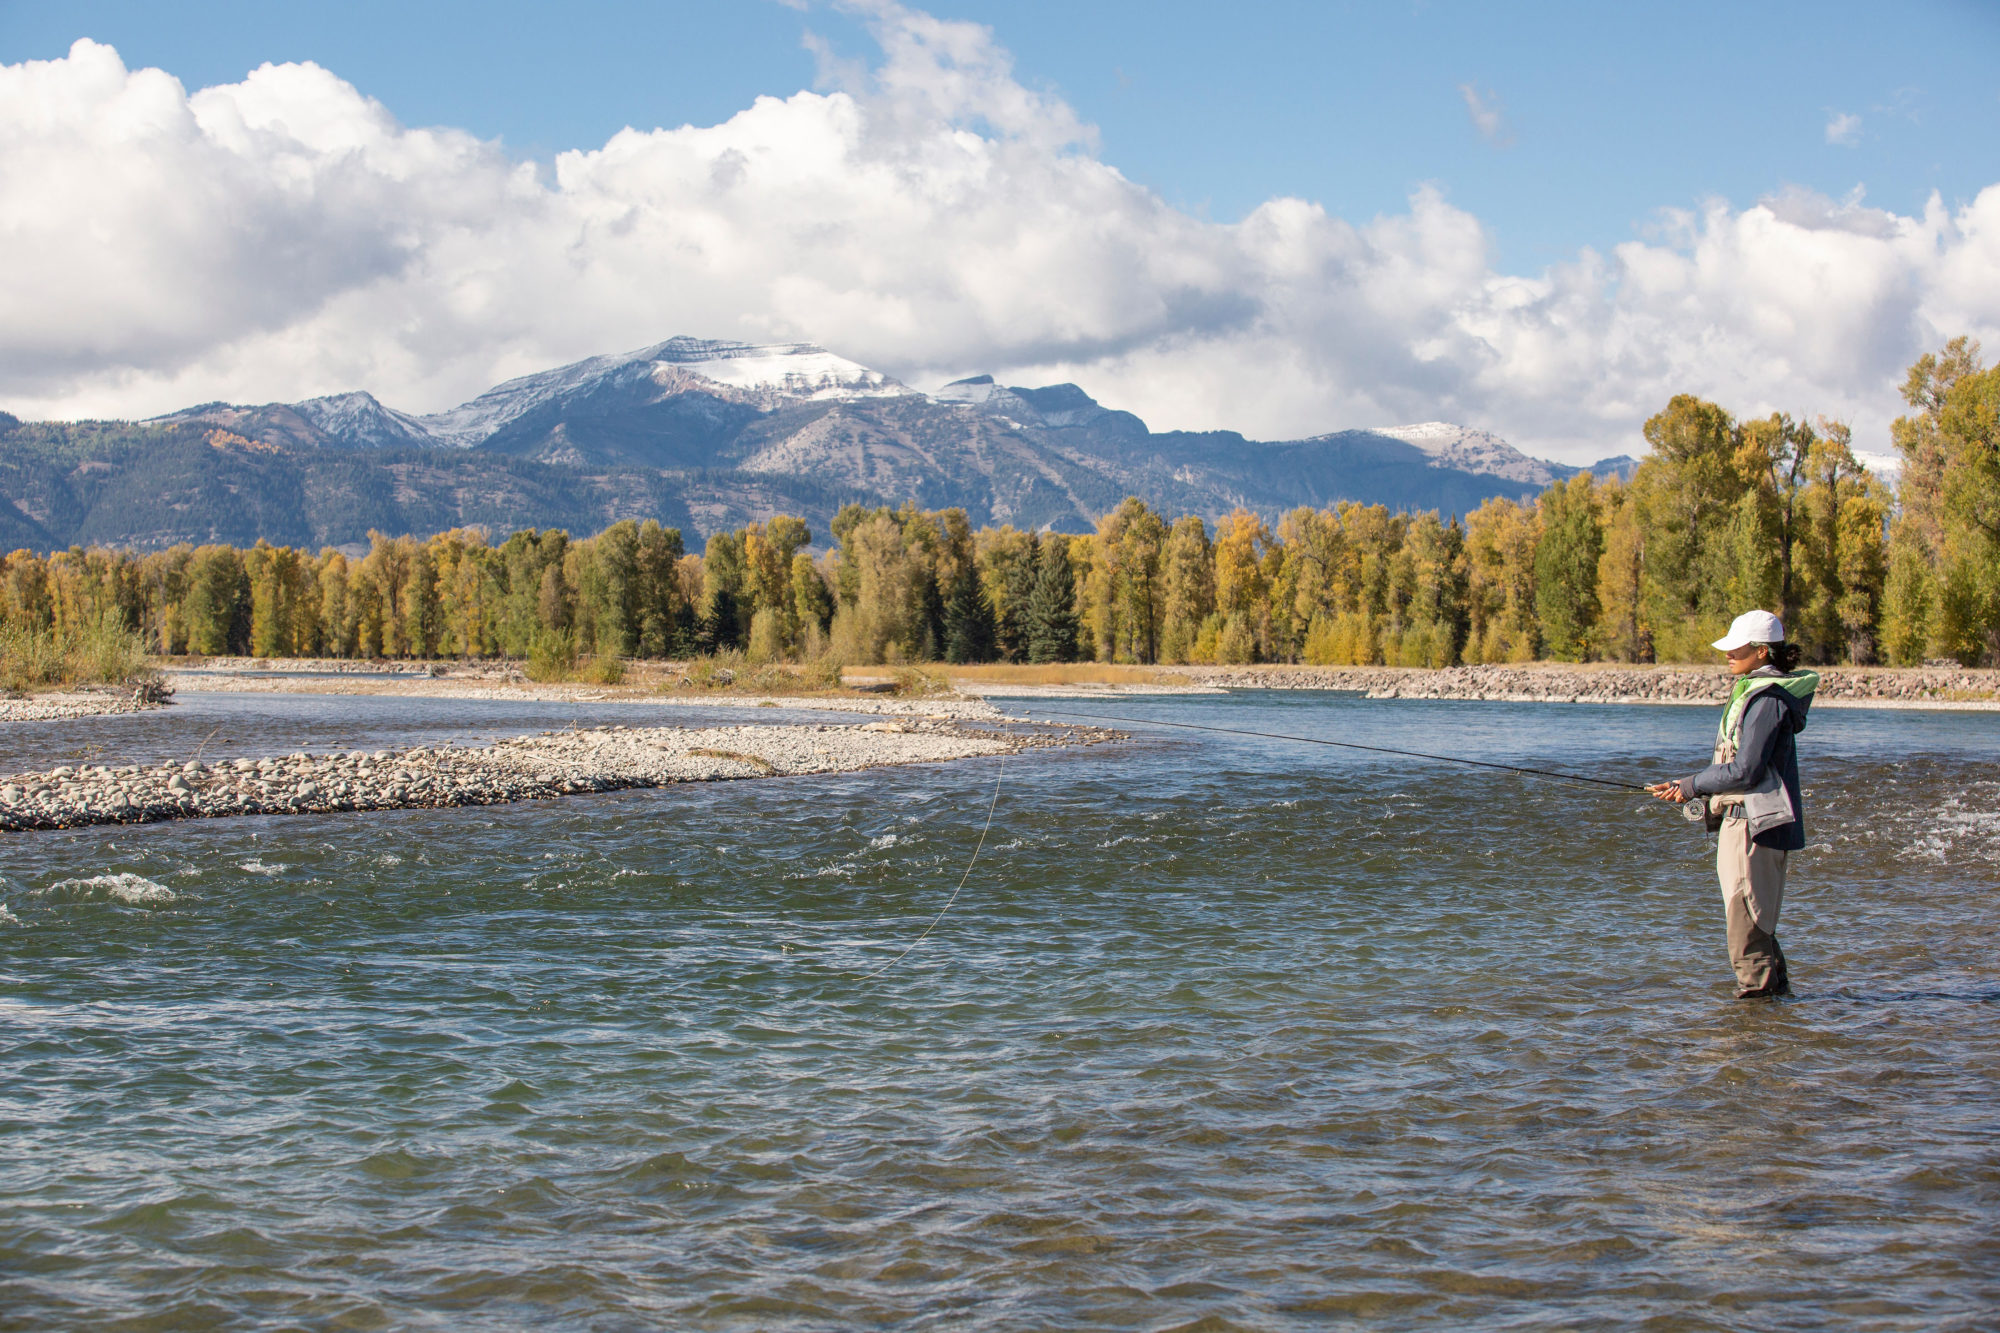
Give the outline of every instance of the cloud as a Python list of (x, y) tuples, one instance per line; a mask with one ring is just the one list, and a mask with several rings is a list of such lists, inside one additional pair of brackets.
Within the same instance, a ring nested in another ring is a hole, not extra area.
[(1862, 120), (1859, 115), (1830, 110), (1824, 132), (1825, 140), (1828, 145), (1853, 146), (1859, 143)]
[(1470, 82), (1458, 85), (1474, 127), (1486, 141), (1498, 147), (1510, 147), (1514, 137), (1504, 124), (1504, 110), (1497, 95), (1490, 90), (1483, 92)]
[(1100, 158), (1093, 131), (1060, 98), (1022, 86), (988, 29), (884, 5), (868, 10), (881, 55), (828, 88), (760, 99), (717, 126), (621, 131), (600, 147), (525, 164), (469, 134), (408, 128), (331, 72), (311, 65), (263, 66), (237, 83), (191, 92), (159, 70), (128, 70), (111, 47), (80, 41), (65, 59), (0, 67), (0, 405), (24, 416), (145, 415), (217, 398), (258, 403), (363, 387), (409, 411), (451, 406), (505, 377), (678, 334), (815, 341), (923, 387), (986, 370), (1016, 384), (1071, 380), (1162, 428), (1233, 427), (1274, 439), (1371, 424), (1444, 418), (1496, 430), (1533, 451), (1575, 460), (1640, 449), (1637, 426), (1677, 391), (1710, 395), (1739, 412), (1843, 415), (1865, 446), (1884, 437), (1904, 366), (1959, 331), (2000, 344), (2000, 185), (1953, 209), (1935, 199), (1915, 217), (1792, 191), (1740, 210), (1719, 201), (1664, 215), (1648, 238), (1523, 275), (1496, 271), (1485, 226), (1435, 187), (1418, 190), (1399, 213), (1351, 222), (1301, 198), (1273, 198), (1233, 225), (1178, 211)]

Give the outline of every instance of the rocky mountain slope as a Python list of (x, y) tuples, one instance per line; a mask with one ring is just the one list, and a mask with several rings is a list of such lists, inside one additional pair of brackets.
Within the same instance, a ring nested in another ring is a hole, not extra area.
[[(1232, 432), (1153, 432), (1135, 415), (1103, 407), (1077, 386), (1007, 387), (981, 375), (926, 394), (811, 344), (750, 344), (678, 338), (633, 352), (602, 356), (505, 382), (455, 409), (421, 416), (394, 410), (363, 391), (261, 407), (208, 403), (144, 423), (0, 424), (0, 542), (40, 546), (90, 540), (149, 547), (184, 540), (358, 542), (370, 529), (419, 532), (466, 523), (594, 529), (622, 517), (654, 517), (698, 535), (781, 511), (802, 513), (821, 536), (843, 502), (963, 506), (974, 522), (1079, 530), (1131, 493), (1170, 513), (1197, 512), (1212, 520), (1241, 505), (1273, 516), (1291, 507), (1350, 500), (1461, 513), (1494, 495), (1525, 497), (1577, 470), (1531, 458), (1489, 433), (1436, 423), (1263, 443)], [(1598, 469), (1626, 472), (1632, 461), (1617, 458)]]

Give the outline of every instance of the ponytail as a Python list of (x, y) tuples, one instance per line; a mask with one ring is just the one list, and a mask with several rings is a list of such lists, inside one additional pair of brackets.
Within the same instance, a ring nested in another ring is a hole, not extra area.
[(1782, 672), (1789, 673), (1797, 669), (1801, 656), (1801, 650), (1797, 644), (1788, 641), (1764, 645), (1769, 655), (1768, 659), (1771, 666)]

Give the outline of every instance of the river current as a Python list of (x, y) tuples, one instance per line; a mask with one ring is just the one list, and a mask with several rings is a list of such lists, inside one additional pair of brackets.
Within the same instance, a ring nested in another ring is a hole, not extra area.
[[(2000, 1324), (2000, 779), (2000, 714), (1819, 709), (1800, 741), (1813, 847), (1794, 856), (1780, 931), (1798, 994), (1788, 1002), (1732, 1002), (1710, 838), (1635, 794), (1270, 740), (1139, 727), (1121, 744), (849, 775), (697, 785), (489, 808), (223, 820), (8, 836), (0, 852), (0, 1329), (1347, 1328), (1942, 1329)], [(1018, 705), (1316, 736), (1644, 780), (1698, 768), (1715, 720), (1706, 709), (1365, 701), (1348, 695), (1249, 692)], [(191, 694), (165, 713), (8, 730), (3, 767), (471, 740), (580, 722), (705, 723), (714, 713), (652, 707)], [(992, 810), (983, 853), (932, 934), (880, 976), (950, 900)]]

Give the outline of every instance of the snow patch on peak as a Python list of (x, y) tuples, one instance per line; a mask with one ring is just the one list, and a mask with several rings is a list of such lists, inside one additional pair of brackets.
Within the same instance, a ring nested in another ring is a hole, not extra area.
[(308, 399), (292, 405), (292, 409), (313, 427), (345, 443), (384, 447), (432, 444), (430, 434), (416, 417), (386, 407), (366, 391), (356, 391)]
[(473, 446), (532, 410), (569, 397), (622, 374), (649, 374), (656, 384), (675, 393), (694, 388), (684, 377), (693, 377), (724, 388), (796, 399), (816, 400), (906, 396), (915, 392), (887, 376), (808, 343), (754, 344), (680, 336), (626, 353), (602, 355), (502, 383), (464, 405), (420, 419), (422, 427), (438, 442), (463, 447)]
[(1488, 431), (1435, 421), (1403, 426), (1372, 428), (1369, 433), (1396, 439), (1424, 451), (1433, 467), (1456, 469), (1544, 487), (1557, 479), (1557, 472), (1546, 463), (1528, 456)]
[(1412, 425), (1372, 428), (1372, 433), (1400, 439), (1431, 452), (1436, 452), (1470, 434), (1487, 434), (1449, 423), (1432, 421)]
[(952, 382), (935, 391), (931, 396), (934, 400), (944, 402), (959, 402), (976, 405), (985, 403), (997, 392), (1002, 392), (991, 375), (979, 375)]
[(808, 343), (776, 344), (706, 343), (693, 348), (694, 339), (676, 339), (655, 349), (653, 360), (686, 366), (705, 378), (738, 389), (775, 390), (789, 395), (814, 399), (838, 399), (909, 396), (915, 392), (888, 376)]

